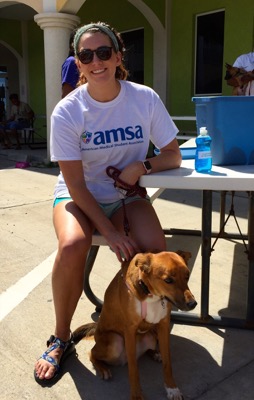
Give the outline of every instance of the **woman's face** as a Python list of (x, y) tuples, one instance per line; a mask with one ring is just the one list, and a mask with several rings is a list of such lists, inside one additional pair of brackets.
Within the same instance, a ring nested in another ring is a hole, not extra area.
[[(80, 60), (77, 61), (77, 65), (79, 69), (80, 73), (83, 73), (87, 80), (88, 84), (99, 84), (101, 85), (106, 83), (115, 82), (115, 72), (117, 66), (121, 65), (121, 52), (115, 53), (114, 49), (112, 49), (112, 54), (109, 60), (104, 61), (99, 58), (94, 52), (93, 54), (93, 58), (91, 62), (87, 64), (82, 64)], [(94, 33), (86, 32), (81, 38), (79, 44), (79, 52), (85, 49), (95, 50), (102, 46), (113, 47), (109, 37), (103, 33), (99, 32)]]

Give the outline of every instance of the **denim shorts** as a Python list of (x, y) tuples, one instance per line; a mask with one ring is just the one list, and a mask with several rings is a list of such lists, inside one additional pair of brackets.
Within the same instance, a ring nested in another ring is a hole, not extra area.
[(20, 129), (28, 128), (30, 124), (29, 125), (29, 121), (25, 120), (23, 121), (11, 121), (6, 124), (5, 129), (11, 129), (9, 130), (15, 129), (19, 130)]
[[(122, 200), (118, 200), (118, 201), (111, 203), (98, 203), (101, 208), (104, 212), (107, 217), (111, 218), (116, 211), (123, 206)], [(142, 198), (138, 195), (136, 196), (124, 198), (126, 199), (124, 201), (125, 205), (132, 203), (134, 201), (143, 200), (143, 199), (149, 202), (150, 202), (149, 196), (144, 197), (146, 198)], [(72, 201), (72, 197), (65, 197), (61, 198), (57, 198), (54, 200), (53, 207), (54, 207), (62, 201)]]

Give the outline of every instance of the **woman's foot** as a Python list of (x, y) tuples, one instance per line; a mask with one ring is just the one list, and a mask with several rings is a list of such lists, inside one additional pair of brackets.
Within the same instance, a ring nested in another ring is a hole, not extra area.
[(55, 383), (60, 377), (60, 367), (64, 360), (75, 350), (75, 346), (72, 337), (67, 341), (65, 342), (55, 336), (51, 336), (47, 343), (48, 348), (37, 361), (35, 365), (34, 373), (34, 377), (37, 383), (44, 385)]

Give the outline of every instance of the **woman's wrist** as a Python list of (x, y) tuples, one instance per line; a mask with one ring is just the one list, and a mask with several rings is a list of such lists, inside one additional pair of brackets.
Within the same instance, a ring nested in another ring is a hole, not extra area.
[[(147, 174), (146, 164), (145, 166), (144, 163), (144, 162), (148, 160), (143, 160), (145, 161), (137, 161), (135, 166), (135, 170), (137, 177), (137, 182), (141, 176)], [(148, 168), (152, 165), (147, 165)]]
[(145, 170), (145, 174), (150, 174), (152, 171), (152, 166), (149, 160), (146, 160), (142, 162), (144, 170)]

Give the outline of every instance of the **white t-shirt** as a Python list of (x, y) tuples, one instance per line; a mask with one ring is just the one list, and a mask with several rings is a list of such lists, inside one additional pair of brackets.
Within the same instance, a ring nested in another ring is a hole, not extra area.
[(11, 108), (11, 112), (10, 114), (13, 118), (14, 116), (14, 120), (17, 121), (21, 118), (21, 119), (25, 119), (29, 120), (30, 112), (32, 111), (29, 105), (25, 103), (20, 101), (18, 106), (13, 104)]
[[(106, 171), (107, 166), (114, 166), (121, 170), (130, 163), (138, 160), (143, 161), (146, 157), (150, 139), (158, 149), (167, 146), (176, 136), (178, 130), (159, 97), (151, 88), (130, 82), (120, 80), (121, 86), (120, 94), (113, 100), (108, 102), (96, 102), (89, 94), (85, 83), (59, 102), (52, 113), (51, 122), (51, 161), (58, 161), (82, 160), (86, 184), (89, 190), (99, 203), (110, 203), (119, 200), (119, 193), (115, 190), (112, 179), (107, 176)], [(55, 197), (66, 197), (70, 196), (61, 172), (55, 190)]]
[(254, 68), (254, 52), (249, 52), (251, 53), (244, 54), (239, 56), (235, 61), (233, 65), (233, 66), (238, 68), (242, 68), (246, 71), (252, 71)]

